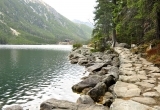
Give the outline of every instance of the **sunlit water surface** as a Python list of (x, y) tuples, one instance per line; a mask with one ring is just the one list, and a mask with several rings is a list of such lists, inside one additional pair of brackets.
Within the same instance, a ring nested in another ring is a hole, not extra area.
[(71, 89), (72, 85), (80, 81), (80, 78), (84, 76), (83, 75), (85, 68), (81, 66), (77, 65), (70, 64), (69, 59), (68, 61), (68, 56), (73, 46), (65, 45), (10, 45), (0, 45), (0, 109), (7, 107), (9, 105), (15, 104), (19, 104), (24, 107), (25, 110), (39, 110), (39, 105), (44, 101), (51, 98), (61, 99), (70, 101), (75, 102), (79, 95), (75, 93), (73, 93)]

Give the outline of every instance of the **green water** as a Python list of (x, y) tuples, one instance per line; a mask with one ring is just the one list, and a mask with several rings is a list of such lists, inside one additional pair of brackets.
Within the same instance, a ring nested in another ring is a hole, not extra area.
[(73, 93), (71, 89), (72, 85), (78, 82), (82, 76), (84, 71), (84, 67), (77, 65), (71, 65), (68, 59), (69, 52), (71, 51), (71, 46), (49, 45), (42, 46), (44, 45), (38, 46), (29, 46), (25, 45), (15, 46), (14, 45), (4, 46), (0, 45), (0, 107), (4, 108), (9, 105), (15, 104), (19, 104), (23, 106), (25, 108), (32, 108), (32, 110), (35, 110), (31, 107), (36, 104), (39, 106), (40, 103), (45, 100), (50, 98), (65, 99), (63, 100), (75, 101), (78, 97), (78, 95)]

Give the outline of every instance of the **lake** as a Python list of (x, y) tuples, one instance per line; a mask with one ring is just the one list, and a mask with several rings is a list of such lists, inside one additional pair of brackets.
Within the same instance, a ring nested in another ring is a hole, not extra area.
[(9, 105), (16, 104), (20, 104), (26, 110), (26, 109), (33, 110), (39, 110), (39, 104), (48, 99), (53, 98), (67, 100), (74, 102), (76, 101), (76, 99), (80, 96), (77, 94), (72, 92), (71, 87), (75, 84), (80, 81), (80, 78), (84, 76), (83, 73), (85, 72), (85, 68), (76, 64), (70, 64), (69, 59), (68, 61), (68, 56), (72, 48), (72, 46), (68, 45), (0, 45), (0, 109), (3, 108), (7, 107)]

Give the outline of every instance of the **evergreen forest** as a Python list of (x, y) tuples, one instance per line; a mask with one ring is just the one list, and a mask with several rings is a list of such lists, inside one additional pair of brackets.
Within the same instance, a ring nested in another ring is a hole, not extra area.
[(160, 0), (96, 0), (97, 5), (95, 7), (95, 13), (94, 11), (95, 16), (94, 19), (95, 25), (94, 29), (92, 33), (92, 43), (96, 43), (100, 49), (101, 48), (105, 46), (106, 46), (106, 41), (111, 40), (113, 41), (112, 46), (114, 46), (116, 42), (124, 42), (128, 44), (140, 44), (146, 42), (148, 42), (154, 40), (159, 40), (160, 38)]

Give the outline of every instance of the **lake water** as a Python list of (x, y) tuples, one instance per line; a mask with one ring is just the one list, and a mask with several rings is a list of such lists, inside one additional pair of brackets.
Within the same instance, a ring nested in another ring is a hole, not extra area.
[(41, 102), (45, 101), (47, 99), (53, 98), (67, 100), (74, 102), (75, 102), (79, 95), (75, 93), (73, 93), (71, 89), (72, 85), (80, 81), (80, 78), (84, 76), (83, 75), (85, 68), (81, 66), (77, 65), (70, 64), (69, 59), (68, 61), (68, 56), (73, 46), (65, 45), (10, 45), (0, 45), (0, 109), (7, 107), (9, 105), (15, 104), (19, 104), (24, 107), (25, 110), (29, 109), (30, 110), (39, 110), (39, 106)]

